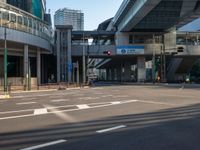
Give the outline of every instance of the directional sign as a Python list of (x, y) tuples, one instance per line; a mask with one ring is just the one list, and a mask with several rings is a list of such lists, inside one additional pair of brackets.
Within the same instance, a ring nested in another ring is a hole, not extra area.
[(144, 54), (144, 46), (118, 46), (117, 49), (117, 54), (120, 55), (131, 55), (140, 54)]

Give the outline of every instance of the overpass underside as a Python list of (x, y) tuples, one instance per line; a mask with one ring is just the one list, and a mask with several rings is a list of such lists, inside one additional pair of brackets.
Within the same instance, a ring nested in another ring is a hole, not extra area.
[(196, 19), (200, 16), (200, 1), (198, 0), (142, 0), (144, 1), (138, 0), (125, 0), (126, 4), (122, 5), (118, 12), (118, 13), (114, 19), (114, 22), (117, 27), (118, 25), (118, 30), (121, 31), (133, 31), (137, 30), (145, 31), (143, 30), (150, 31), (162, 31), (170, 29), (168, 28), (176, 27), (178, 28)]
[[(113, 57), (108, 59), (103, 59), (95, 66), (100, 70), (105, 70), (106, 74), (105, 80), (109, 81), (113, 81), (134, 82), (152, 82), (153, 80), (158, 81), (158, 76), (160, 79), (160, 81), (175, 82), (185, 81), (186, 77), (187, 74), (188, 76), (190, 72), (192, 68), (192, 67), (197, 60), (200, 59), (200, 56), (196, 56), (192, 55), (194, 56), (177, 56), (179, 57), (166, 56), (166, 75), (165, 80), (162, 73), (162, 68), (164, 64), (159, 63), (155, 63), (155, 68), (153, 68), (153, 56), (140, 56), (118, 57)], [(156, 60), (160, 60), (160, 55), (156, 55)], [(154, 73), (152, 69), (156, 69)]]

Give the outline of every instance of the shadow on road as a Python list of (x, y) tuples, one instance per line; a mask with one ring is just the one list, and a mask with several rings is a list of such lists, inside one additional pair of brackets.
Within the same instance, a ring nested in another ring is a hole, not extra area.
[[(200, 104), (191, 105), (191, 106), (168, 109), (156, 112), (147, 113), (141, 114), (136, 114), (121, 116), (111, 117), (98, 120), (91, 121), (79, 123), (68, 123), (55, 126), (50, 126), (43, 129), (38, 129), (34, 130), (17, 132), (13, 133), (4, 133), (0, 135), (0, 150), (9, 149), (17, 149), (51, 141), (60, 139), (64, 139), (68, 140), (65, 144), (61, 144), (56, 147), (52, 147), (52, 149), (83, 150), (199, 150), (200, 148)], [(101, 134), (97, 134), (96, 131), (102, 129), (108, 128), (122, 124), (127, 126), (127, 128)]]

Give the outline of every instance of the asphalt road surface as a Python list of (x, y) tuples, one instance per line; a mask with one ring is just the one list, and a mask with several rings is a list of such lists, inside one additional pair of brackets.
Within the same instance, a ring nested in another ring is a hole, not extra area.
[(200, 95), (199, 88), (186, 88), (179, 86), (136, 86), (132, 85), (128, 86), (121, 86), (115, 85), (113, 86), (106, 86), (68, 90), (58, 91), (46, 91), (40, 92), (18, 93), (12, 94), (13, 99), (5, 100), (0, 100), (0, 150), (32, 150), (36, 149), (53, 150), (200, 150)]

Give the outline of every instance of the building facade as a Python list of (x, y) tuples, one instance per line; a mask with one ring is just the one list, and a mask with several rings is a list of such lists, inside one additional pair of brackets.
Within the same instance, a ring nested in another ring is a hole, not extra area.
[(55, 26), (58, 25), (71, 25), (73, 26), (73, 30), (84, 30), (84, 13), (83, 13), (79, 10), (75, 10), (64, 8), (65, 9), (60, 9), (55, 12), (54, 18), (54, 22)]
[[(36, 86), (46, 82), (51, 74), (48, 70), (52, 70), (47, 66), (48, 59), (47, 56), (52, 53), (53, 41), (53, 36), (52, 28), (49, 23), (44, 20), (45, 5), (45, 1), (34, 1), (24, 0), (8, 1), (4, 0), (0, 0), (0, 33), (7, 36), (0, 36), (0, 66), (5, 66), (0, 68), (0, 88), (6, 85), (4, 84), (5, 78), (4, 74), (7, 72), (8, 81), (6, 86), (9, 84), (13, 86), (17, 86), (24, 87), (26, 90), (32, 86)], [(37, 6), (42, 12), (37, 14), (32, 10), (37, 10)], [(7, 57), (7, 69), (4, 61)], [(31, 13), (28, 11), (32, 11)]]
[(23, 10), (28, 12), (41, 19), (44, 19), (44, 15), (46, 10), (46, 0), (7, 0), (7, 3)]

